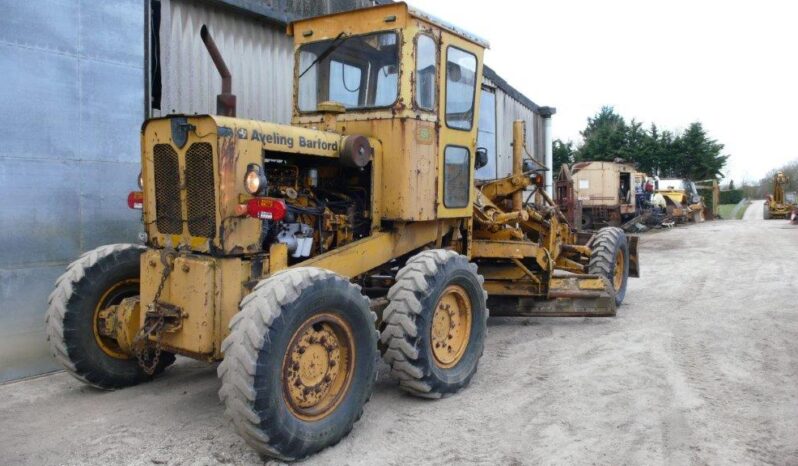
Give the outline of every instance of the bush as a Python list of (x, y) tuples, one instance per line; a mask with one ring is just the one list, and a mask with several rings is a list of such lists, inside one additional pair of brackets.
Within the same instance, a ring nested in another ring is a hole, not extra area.
[(744, 193), (742, 189), (734, 189), (736, 190), (721, 191), (719, 198), (720, 204), (737, 204), (745, 197)]

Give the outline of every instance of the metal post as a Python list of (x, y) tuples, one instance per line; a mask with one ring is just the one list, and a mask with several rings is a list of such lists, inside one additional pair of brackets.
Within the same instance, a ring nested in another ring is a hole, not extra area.
[(543, 136), (544, 142), (544, 154), (545, 164), (548, 169), (545, 175), (545, 192), (552, 198), (554, 197), (553, 188), (553, 144), (551, 118), (556, 112), (556, 108), (552, 107), (539, 107), (538, 114), (542, 117), (544, 126)]
[[(520, 120), (516, 120), (513, 124), (513, 168), (512, 173), (514, 178), (519, 177), (523, 175), (523, 156), (525, 140), (524, 139), (524, 121)], [(512, 209), (515, 211), (521, 211), (523, 207), (523, 190), (518, 190), (512, 194)]]
[(546, 167), (549, 169), (546, 173), (545, 178), (545, 190), (548, 195), (553, 198), (553, 151), (552, 128), (552, 120), (550, 115), (544, 119), (544, 129), (545, 163)]

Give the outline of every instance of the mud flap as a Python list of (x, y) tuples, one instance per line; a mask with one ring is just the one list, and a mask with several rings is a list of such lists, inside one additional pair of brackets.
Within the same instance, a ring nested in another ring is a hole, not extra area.
[(525, 316), (578, 317), (608, 317), (616, 315), (616, 308), (614, 291), (609, 281), (605, 278), (594, 275), (567, 275), (552, 278), (549, 293), (549, 299), (541, 299), (505, 296), (489, 299), (488, 304), (492, 316)]
[(638, 245), (639, 237), (637, 236), (627, 235), (629, 251), (629, 277), (634, 278), (639, 278), (640, 276), (639, 266)]

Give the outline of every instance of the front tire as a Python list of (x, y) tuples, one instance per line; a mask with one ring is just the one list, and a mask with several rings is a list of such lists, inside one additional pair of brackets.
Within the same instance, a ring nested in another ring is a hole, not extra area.
[(262, 281), (241, 301), (240, 312), (230, 320), (231, 333), (223, 342), (224, 359), (217, 369), (222, 385), (219, 395), (238, 432), (250, 446), (263, 455), (284, 460), (300, 459), (336, 443), (351, 431), (372, 391), (376, 376), (377, 348), (376, 315), (370, 309), (368, 299), (360, 293), (360, 288), (332, 272), (312, 267), (301, 267), (280, 272)]
[[(45, 320), (47, 337), (51, 353), (71, 375), (87, 384), (103, 389), (115, 389), (137, 384), (153, 378), (144, 372), (134, 357), (121, 351), (115, 341), (100, 335), (97, 329), (97, 317), (100, 310), (110, 305), (119, 304), (122, 300), (139, 294), (140, 256), (145, 247), (132, 244), (115, 244), (103, 246), (87, 252), (68, 266), (66, 272), (57, 279), (55, 290), (51, 293)], [(175, 361), (174, 353), (162, 352), (153, 375), (157, 375)]]
[(589, 273), (606, 277), (612, 284), (615, 291), (615, 298), (616, 306), (620, 306), (624, 299), (626, 291), (629, 271), (629, 250), (627, 238), (623, 230), (616, 227), (604, 227), (597, 232), (591, 244), (591, 254), (588, 267)]
[(395, 283), (388, 292), (389, 304), (384, 313), (384, 326), (380, 341), (385, 345), (384, 360), (390, 366), (402, 389), (414, 395), (429, 398), (437, 398), (455, 393), (467, 385), (474, 375), (483, 352), (488, 312), (486, 301), (487, 295), (482, 286), (484, 280), (477, 272), (477, 267), (463, 256), (449, 250), (429, 250), (412, 257), (397, 274)]

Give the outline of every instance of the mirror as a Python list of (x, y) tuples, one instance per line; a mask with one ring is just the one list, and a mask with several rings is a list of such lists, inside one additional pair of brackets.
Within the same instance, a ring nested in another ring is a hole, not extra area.
[(488, 150), (483, 147), (477, 147), (475, 154), (475, 169), (480, 169), (488, 164)]

